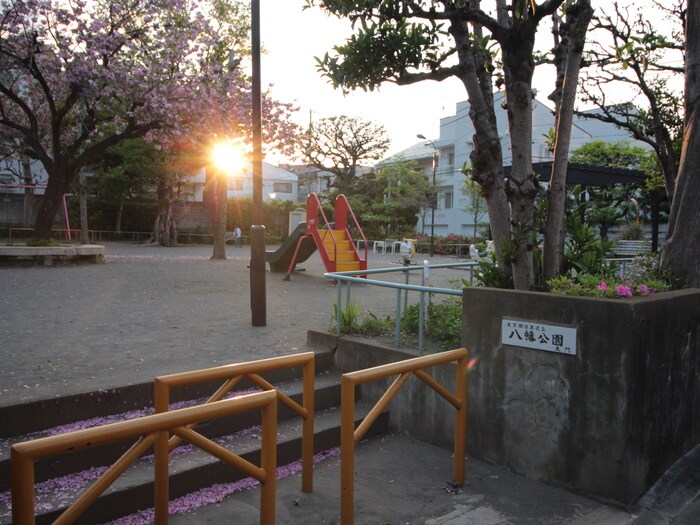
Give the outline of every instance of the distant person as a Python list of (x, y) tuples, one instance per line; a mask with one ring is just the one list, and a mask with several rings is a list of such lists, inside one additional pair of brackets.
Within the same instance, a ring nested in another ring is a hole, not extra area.
[(234, 243), (236, 247), (241, 247), (241, 229), (237, 226), (236, 226), (233, 231), (233, 237)]

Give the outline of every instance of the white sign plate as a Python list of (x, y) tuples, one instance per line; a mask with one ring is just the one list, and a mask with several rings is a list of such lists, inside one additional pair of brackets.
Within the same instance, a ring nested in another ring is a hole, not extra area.
[(519, 320), (502, 319), (501, 338), (502, 344), (522, 347), (570, 355), (576, 355), (576, 329), (558, 326), (548, 325)]

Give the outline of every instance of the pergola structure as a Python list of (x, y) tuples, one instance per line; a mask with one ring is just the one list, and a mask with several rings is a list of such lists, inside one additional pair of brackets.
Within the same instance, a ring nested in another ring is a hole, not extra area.
[[(623, 168), (608, 167), (588, 164), (568, 163), (566, 186), (580, 185), (585, 186), (604, 186), (616, 184), (641, 186), (647, 176), (643, 171)], [(652, 198), (652, 206), (651, 210), (652, 220), (652, 233), (651, 248), (655, 253), (658, 249), (659, 211), (660, 198), (658, 192), (654, 192)], [(533, 163), (532, 167), (542, 183), (550, 180), (552, 169), (552, 161)], [(507, 179), (510, 175), (511, 167), (507, 166), (503, 168)]]

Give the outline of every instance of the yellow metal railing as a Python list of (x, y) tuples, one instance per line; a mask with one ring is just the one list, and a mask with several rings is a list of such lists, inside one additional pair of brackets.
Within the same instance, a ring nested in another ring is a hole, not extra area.
[[(72, 523), (133, 463), (155, 443), (167, 441), (170, 432), (253, 477), (261, 482), (260, 525), (271, 525), (275, 523), (277, 396), (274, 392), (261, 392), (241, 397), (139, 418), (16, 444), (11, 447), (12, 516), (14, 525), (29, 525), (35, 523), (35, 477), (34, 464), (36, 460), (127, 439), (138, 438), (137, 442), (128, 450), (99, 478), (84, 491), (73, 504), (62, 513), (53, 524), (68, 524)], [(256, 409), (262, 409), (262, 442), (260, 467), (252, 463), (194, 431), (187, 426), (237, 413)], [(168, 457), (156, 459), (162, 463), (154, 473), (155, 499), (160, 494), (167, 494), (168, 478)], [(155, 505), (155, 523), (159, 525), (168, 523), (168, 506), (166, 501), (165, 507)]]
[[(214, 393), (206, 403), (214, 402), (224, 398), (244, 377), (266, 391), (275, 391), (280, 402), (287, 406), (303, 419), (302, 436), (302, 492), (312, 492), (313, 488), (314, 420), (314, 395), (315, 355), (312, 351), (293, 355), (259, 360), (157, 377), (154, 384), (155, 406), (156, 414), (168, 411), (170, 400), (170, 389), (200, 383), (225, 380), (221, 387)], [(303, 383), (302, 404), (300, 405), (264, 379), (259, 374), (267, 371), (303, 365)], [(168, 452), (177, 446), (181, 441), (180, 436), (176, 435), (169, 438), (163, 436), (156, 442), (155, 453), (155, 464), (156, 472), (167, 469)], [(159, 487), (163, 491), (156, 494), (156, 507), (166, 507), (169, 497), (168, 486), (164, 484)]]
[[(414, 374), (423, 381), (456, 408), (454, 447), (454, 482), (461, 485), (465, 481), (465, 456), (467, 425), (467, 386), (468, 352), (464, 347), (442, 353), (419, 357), (376, 367), (343, 374), (341, 388), (341, 525), (352, 525), (354, 521), (354, 459), (355, 445), (359, 442), (409, 377)], [(355, 385), (399, 375), (355, 430)], [(454, 394), (425, 372), (425, 368), (448, 363), (456, 360), (456, 377)]]

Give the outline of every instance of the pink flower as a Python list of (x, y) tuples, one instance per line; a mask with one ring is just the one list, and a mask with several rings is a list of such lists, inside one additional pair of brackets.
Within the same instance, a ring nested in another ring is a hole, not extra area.
[(620, 285), (616, 287), (615, 291), (618, 297), (632, 297), (632, 292), (629, 287), (628, 287), (624, 285)]
[(597, 288), (602, 291), (607, 291), (608, 288), (606, 282), (605, 283), (604, 281), (600, 283)]
[(640, 294), (645, 295), (652, 293), (651, 291), (646, 284), (642, 284), (639, 286), (639, 290)]

